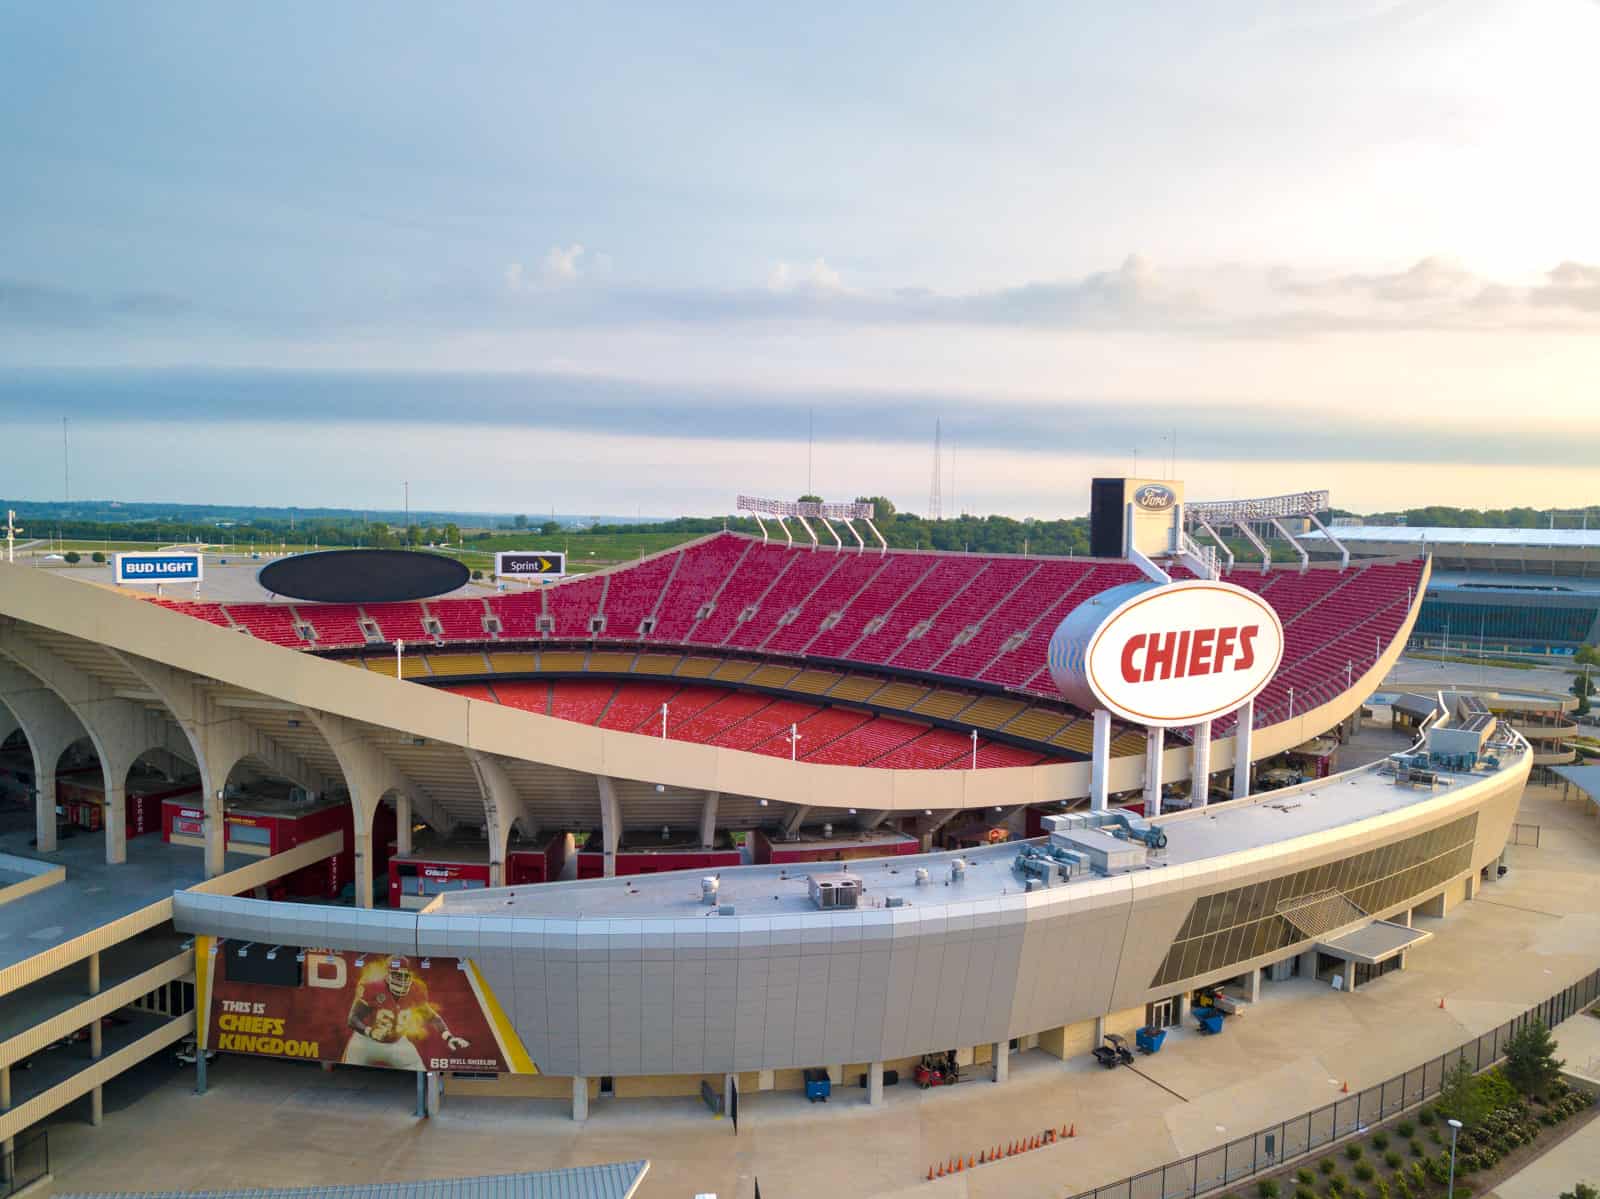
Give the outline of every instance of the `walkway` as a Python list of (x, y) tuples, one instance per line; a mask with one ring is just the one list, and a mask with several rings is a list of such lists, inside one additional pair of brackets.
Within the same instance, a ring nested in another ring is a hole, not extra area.
[[(1592, 882), (1600, 857), (1600, 823), (1547, 787), (1527, 794), (1520, 819), (1543, 826), (1542, 848), (1512, 847), (1509, 875), (1443, 921), (1423, 922), (1439, 935), (1411, 955), (1410, 969), (1348, 995), (1302, 980), (1264, 986), (1263, 1002), (1211, 1039), (1186, 1031), (1171, 1036), (1163, 1053), (1132, 1070), (1102, 1071), (1085, 1058), (1063, 1063), (1036, 1051), (1016, 1057), (1005, 1087), (976, 1081), (946, 1090), (888, 1089), (882, 1111), (868, 1112), (852, 1080), (824, 1107), (788, 1093), (744, 1096), (739, 1136), (692, 1099), (597, 1102), (586, 1125), (571, 1124), (564, 1102), (450, 1098), (442, 1115), (419, 1126), (411, 1116), (412, 1078), (234, 1058), (213, 1064), (210, 1095), (194, 1097), (189, 1076), (169, 1069), (165, 1082), (97, 1129), (69, 1123), (51, 1129), (52, 1159), (60, 1190), (116, 1189), (136, 1177), (147, 1188), (366, 1182), (557, 1167), (648, 1157), (653, 1164), (640, 1196), (678, 1197), (702, 1193), (749, 1199), (758, 1173), (764, 1197), (903, 1193), (923, 1199), (1060, 1196), (1183, 1156), (1333, 1099), (1345, 1081), (1353, 1092), (1498, 1024), (1596, 967), (1600, 933), (1600, 890)], [(939, 1183), (919, 1182), (931, 1162), (1065, 1124), (1076, 1124), (1076, 1139)]]

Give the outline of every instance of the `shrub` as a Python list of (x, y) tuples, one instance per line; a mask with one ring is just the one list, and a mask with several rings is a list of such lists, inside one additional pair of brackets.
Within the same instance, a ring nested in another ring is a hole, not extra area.
[(1266, 1179), (1259, 1182), (1256, 1188), (1258, 1199), (1278, 1199), (1280, 1192), (1280, 1185), (1275, 1179)]
[(1412, 1189), (1410, 1183), (1403, 1174), (1398, 1174), (1394, 1180), (1395, 1191), (1398, 1199), (1412, 1199)]
[(1345, 1195), (1347, 1187), (1347, 1180), (1341, 1175), (1336, 1174), (1328, 1178), (1327, 1185), (1327, 1193), (1336, 1198)]
[(64, 556), (64, 560), (69, 564), (76, 564), (81, 560), (81, 556), (75, 551), (68, 551)]
[(1424, 1149), (1419, 1139), (1413, 1137), (1408, 1143), (1408, 1147), (1412, 1157), (1420, 1157), (1424, 1154)]
[(1415, 1126), (1413, 1122), (1409, 1120), (1401, 1120), (1395, 1126), (1395, 1131), (1401, 1138), (1409, 1139), (1415, 1134)]
[(1370, 1163), (1363, 1161), (1357, 1164), (1354, 1168), (1354, 1173), (1357, 1179), (1362, 1182), (1371, 1182), (1375, 1176), (1376, 1171)]
[(104, 564), (106, 561), (106, 555), (101, 551), (94, 551), (91, 556), (91, 560), (97, 564)]
[(1593, 1186), (1583, 1182), (1577, 1182), (1571, 1191), (1561, 1193), (1558, 1199), (1600, 1199), (1600, 1191)]
[(1431, 1127), (1428, 1134), (1431, 1141), (1434, 1145), (1440, 1145), (1444, 1142), (1440, 1130), (1436, 1127)]
[(1381, 1131), (1373, 1134), (1371, 1140), (1375, 1150), (1382, 1151), (1386, 1149), (1391, 1141), (1387, 1133)]
[(1545, 1094), (1559, 1077), (1564, 1061), (1555, 1057), (1556, 1042), (1545, 1024), (1536, 1018), (1512, 1036), (1505, 1046), (1505, 1063), (1503, 1073), (1508, 1082), (1521, 1094), (1533, 1096)]
[(1448, 1153), (1427, 1159), (1426, 1173), (1429, 1179), (1435, 1183), (1443, 1183), (1448, 1181), (1450, 1164)]
[(1294, 1192), (1294, 1199), (1316, 1199), (1316, 1193), (1312, 1187), (1304, 1185), (1299, 1185)]
[(1315, 1179), (1315, 1174), (1309, 1169), (1302, 1168), (1296, 1171), (1296, 1179), (1299, 1184), (1306, 1186), (1314, 1185)]
[(1319, 1171), (1325, 1176), (1331, 1175), (1336, 1168), (1336, 1164), (1332, 1158), (1324, 1158), (1318, 1164)]
[(1364, 1154), (1364, 1150), (1362, 1146), (1359, 1142), (1352, 1142), (1345, 1147), (1345, 1155), (1350, 1161), (1355, 1162), (1360, 1160)]
[(1379, 1178), (1374, 1185), (1374, 1191), (1375, 1199), (1390, 1199), (1390, 1188), (1389, 1184), (1386, 1180)]
[(1403, 1161), (1401, 1154), (1394, 1150), (1389, 1150), (1384, 1153), (1383, 1158), (1384, 1164), (1392, 1171), (1400, 1169), (1402, 1165)]
[(1425, 1106), (1418, 1110), (1417, 1116), (1418, 1122), (1425, 1127), (1431, 1126), (1435, 1120), (1435, 1113), (1432, 1107)]

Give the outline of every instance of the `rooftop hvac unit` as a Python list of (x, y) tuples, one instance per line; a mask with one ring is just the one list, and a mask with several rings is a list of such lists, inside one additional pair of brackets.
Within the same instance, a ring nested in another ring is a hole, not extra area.
[(842, 872), (831, 874), (809, 876), (809, 894), (817, 907), (822, 910), (841, 909), (854, 909), (858, 907), (860, 895), (864, 889), (861, 877)]
[(707, 906), (717, 906), (719, 899), (720, 879), (715, 876), (704, 876), (701, 881), (702, 893), (702, 903)]

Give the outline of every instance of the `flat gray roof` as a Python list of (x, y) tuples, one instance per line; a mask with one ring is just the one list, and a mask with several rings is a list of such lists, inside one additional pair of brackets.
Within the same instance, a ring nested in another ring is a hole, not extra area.
[(57, 1193), (57, 1199), (242, 1199), (630, 1199), (649, 1170), (649, 1160), (643, 1160), (574, 1167), (547, 1171), (448, 1179), (268, 1189), (243, 1188), (201, 1191)]
[[(717, 906), (733, 906), (735, 917), (797, 915), (814, 912), (807, 881), (809, 874), (839, 870), (838, 862), (729, 867), (718, 871), (689, 871), (443, 893), (428, 910), (437, 915), (622, 919), (655, 918), (693, 919), (715, 915), (719, 908), (703, 904), (699, 878), (710, 873), (721, 877)], [(1470, 773), (1439, 772), (1436, 788), (1398, 786), (1373, 766), (1256, 797), (1161, 818), (1170, 842), (1165, 850), (1150, 852), (1146, 869), (1157, 870), (1275, 844), (1326, 831), (1434, 799), (1495, 773), (1485, 769)], [(864, 881), (863, 907), (884, 908), (891, 897), (913, 907), (988, 900), (1026, 891), (1023, 879), (1011, 869), (1020, 844), (1013, 842), (964, 851), (854, 860), (847, 867)], [(963, 882), (951, 883), (949, 863), (958, 857), (968, 863)], [(1054, 885), (1070, 887), (1100, 876), (1084, 874)], [(916, 869), (928, 870), (928, 883), (917, 885)], [(1516, 757), (1501, 750), (1505, 769)]]
[(1433, 932), (1412, 928), (1389, 921), (1375, 921), (1338, 937), (1320, 943), (1319, 949), (1368, 965), (1376, 964), (1391, 957), (1409, 947), (1431, 938)]
[[(1600, 550), (1600, 529), (1474, 528), (1363, 525), (1334, 527), (1330, 532), (1335, 539), (1346, 544), (1363, 543), (1395, 543), (1412, 544), (1522, 547)], [(1296, 537), (1304, 542), (1322, 539), (1323, 534), (1314, 530)]]

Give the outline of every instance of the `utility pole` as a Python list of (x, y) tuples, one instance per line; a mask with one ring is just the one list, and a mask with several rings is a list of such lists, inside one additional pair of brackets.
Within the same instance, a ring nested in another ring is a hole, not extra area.
[(941, 450), (942, 433), (940, 420), (936, 418), (932, 476), (928, 506), (928, 519), (936, 522), (942, 519)]
[(14, 563), (14, 544), (15, 534), (25, 531), (15, 524), (15, 510), (8, 510), (6, 531), (7, 551), (7, 563)]
[(63, 442), (63, 493), (64, 503), (70, 502), (70, 464), (68, 430), (68, 418), (64, 416), (62, 420)]

